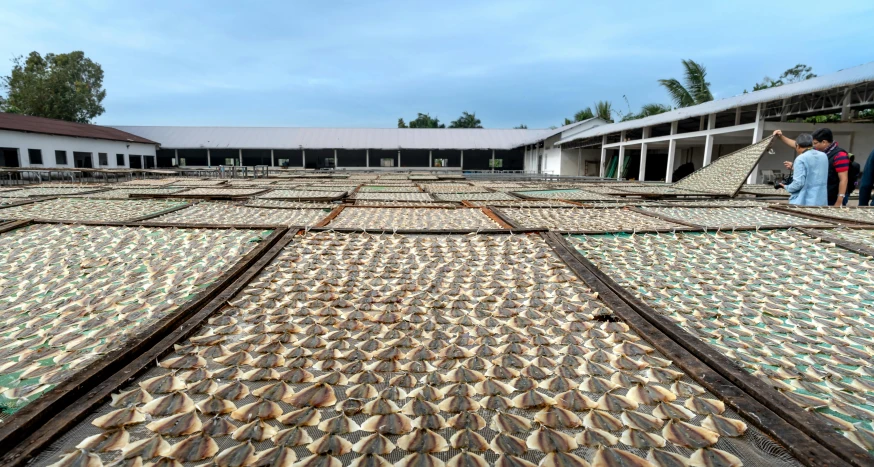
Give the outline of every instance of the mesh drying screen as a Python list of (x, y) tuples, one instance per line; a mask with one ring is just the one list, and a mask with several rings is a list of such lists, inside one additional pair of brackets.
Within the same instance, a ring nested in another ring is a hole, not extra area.
[(874, 349), (874, 296), (870, 292), (874, 286), (874, 263), (871, 259), (793, 230), (773, 230), (765, 232), (711, 233), (685, 233), (652, 235), (571, 237), (571, 243), (600, 268), (650, 305), (702, 340), (736, 361), (741, 366), (774, 387), (799, 406), (821, 414), (824, 420), (858, 444), (872, 450), (874, 411), (874, 369), (870, 364)]
[[(115, 447), (129, 446), (170, 428), (177, 432), (163, 436), (172, 447), (160, 453), (196, 465), (243, 452), (252, 437), (252, 452), (261, 453), (288, 442), (290, 429), (309, 438), (287, 448), (306, 466), (320, 459), (308, 457), (329, 447), (339, 466), (361, 459), (365, 439), (375, 442), (381, 432), (396, 448), (379, 451), (383, 462), (397, 463), (417, 450), (445, 462), (467, 451), (485, 465), (497, 462), (496, 439), (499, 433), (519, 440), (511, 455), (535, 463), (543, 459), (551, 437), (559, 450), (593, 462), (594, 456), (622, 452), (645, 458), (654, 448), (636, 447), (619, 440), (625, 434), (660, 447), (655, 453), (675, 453), (687, 459), (695, 455), (699, 441), (718, 455), (739, 457), (746, 465), (798, 465), (786, 451), (752, 427), (745, 428), (737, 417), (629, 329), (555, 255), (539, 236), (481, 235), (416, 236), (310, 233), (287, 247), (265, 270), (189, 339), (122, 391), (114, 406), (107, 403), (36, 458), (34, 465), (46, 465), (65, 455), (95, 455), (107, 464), (124, 456), (124, 451), (99, 452), (99, 446), (76, 451), (87, 437), (111, 433), (125, 416), (141, 414), (144, 422), (126, 425), (129, 438)], [(189, 436), (215, 428), (220, 423), (232, 423), (234, 432), (214, 431), (202, 456), (177, 446)], [(187, 418), (183, 424), (154, 423), (174, 413)], [(207, 413), (231, 403), (236, 411), (216, 416)], [(703, 428), (717, 420), (722, 436)], [(663, 420), (672, 417), (688, 420), (688, 425)], [(257, 426), (263, 417), (262, 436), (250, 428)], [(326, 435), (333, 428), (342, 440)], [(694, 442), (693, 432), (707, 439)], [(119, 417), (108, 423), (110, 411)]]

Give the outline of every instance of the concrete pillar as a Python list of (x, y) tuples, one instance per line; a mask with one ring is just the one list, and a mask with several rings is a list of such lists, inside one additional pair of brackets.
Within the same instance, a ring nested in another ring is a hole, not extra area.
[(582, 148), (578, 148), (578, 171), (577, 176), (581, 176), (582, 172)]
[(599, 177), (604, 178), (606, 173), (606, 159), (607, 149), (604, 147), (607, 143), (607, 137), (605, 134), (602, 138), (602, 142), (601, 155), (600, 166)]
[(672, 138), (669, 142), (667, 164), (665, 179), (666, 183), (672, 183), (673, 181), (672, 177), (674, 169), (673, 170), (675, 160), (676, 148), (676, 140)]
[(272, 149), (270, 150), (271, 154), (271, 167), (275, 166), (274, 149)]
[[(711, 133), (706, 136), (704, 151), (703, 166), (711, 165), (713, 148), (714, 141), (714, 137)], [(716, 114), (710, 114), (708, 117), (708, 121), (707, 130), (714, 130), (716, 123)]]
[(619, 147), (619, 152), (617, 170), (616, 176), (617, 180), (621, 179), (625, 153), (625, 145), (621, 144)]
[(398, 153), (398, 167), (402, 166), (401, 165), (401, 151), (399, 148)]
[(741, 107), (737, 107), (735, 110), (735, 126), (740, 125), (741, 117)]
[(211, 167), (211, 154), (210, 149), (207, 149), (207, 166)]
[[(762, 117), (762, 108), (763, 104), (759, 103), (756, 110), (755, 124), (753, 138), (751, 145), (763, 140), (764, 124), (764, 120)], [(753, 169), (747, 180), (748, 185), (756, 183), (759, 167), (758, 163)]]
[(366, 167), (370, 168), (369, 167), (370, 165), (369, 162), (369, 149), (366, 149)]
[(491, 153), (491, 159), (492, 163), (491, 172), (494, 173), (495, 154), (495, 150), (493, 149)]
[(305, 169), (306, 166), (305, 157), (305, 150), (302, 149), (302, 165)]
[(175, 166), (178, 167), (179, 165), (178, 149), (174, 149), (174, 158)]
[(851, 112), (850, 108), (852, 93), (852, 87), (848, 87), (845, 92), (842, 104), (841, 117), (841, 121), (846, 122), (851, 118)]
[(463, 172), (463, 158), (464, 152), (462, 149), (460, 152), (460, 167), (462, 170)]
[[(638, 178), (639, 181), (644, 181), (645, 179), (646, 168), (648, 147), (648, 143), (644, 142), (641, 145), (640, 164)], [(651, 127), (643, 127), (642, 138), (644, 141), (651, 136)]]
[(334, 149), (334, 166), (335, 168), (339, 167), (338, 158), (338, 150), (336, 149)]
[(239, 166), (242, 166), (243, 164), (242, 149), (239, 149)]
[(429, 161), (428, 165), (429, 167), (433, 167), (432, 156), (432, 150), (429, 150)]

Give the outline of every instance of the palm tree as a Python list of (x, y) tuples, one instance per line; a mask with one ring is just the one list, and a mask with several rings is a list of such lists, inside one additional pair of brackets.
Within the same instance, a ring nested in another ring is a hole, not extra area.
[(667, 112), (673, 109), (669, 106), (661, 104), (651, 103), (642, 106), (640, 112), (636, 113), (630, 113), (624, 116), (620, 121), (626, 121), (644, 118), (650, 116), (659, 114)]
[(577, 112), (574, 116), (574, 122), (579, 122), (587, 120), (595, 116), (590, 107), (584, 109)]
[(681, 60), (685, 69), (684, 78), (684, 83), (680, 83), (677, 79), (660, 79), (659, 82), (668, 92), (674, 104), (678, 107), (687, 107), (714, 100), (709, 88), (710, 83), (706, 81), (706, 69), (701, 65), (692, 60)]
[(612, 104), (608, 101), (598, 101), (595, 105), (594, 115), (608, 122), (613, 122), (612, 115)]
[(449, 128), (483, 128), (480, 120), (476, 117), (475, 113), (469, 113), (464, 111), (460, 117), (456, 120), (451, 122)]

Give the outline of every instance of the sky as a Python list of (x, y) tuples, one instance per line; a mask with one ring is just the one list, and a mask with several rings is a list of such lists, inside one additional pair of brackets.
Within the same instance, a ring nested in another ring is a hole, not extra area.
[(94, 122), (107, 125), (274, 126), (395, 128), (398, 118), (413, 119), (418, 112), (432, 114), (448, 124), (464, 111), (475, 112), (486, 128), (509, 128), (521, 124), (540, 129), (561, 124), (565, 118), (599, 100), (608, 100), (621, 112), (635, 111), (645, 103), (671, 103), (657, 79), (682, 76), (681, 59), (692, 59), (705, 65), (715, 99), (738, 95), (766, 76), (774, 77), (798, 63), (806, 63), (819, 75), (874, 61), (874, 1), (741, 1), (719, 2), (681, 1), (474, 1), (259, 1), (73, 1), (3, 0), (0, 4), (0, 76), (9, 74), (12, 58), (32, 51), (62, 53), (80, 49), (104, 68), (105, 112)]

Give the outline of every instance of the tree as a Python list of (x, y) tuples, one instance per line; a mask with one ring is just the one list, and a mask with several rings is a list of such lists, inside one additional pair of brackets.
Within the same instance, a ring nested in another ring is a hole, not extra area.
[(480, 120), (476, 117), (475, 113), (469, 113), (464, 111), (460, 117), (456, 120), (451, 122), (449, 128), (483, 128)]
[(0, 98), (0, 111), (16, 111), (21, 114), (51, 118), (83, 123), (89, 123), (94, 118), (104, 113), (105, 109), (101, 104), (106, 95), (103, 85), (104, 74), (100, 65), (86, 57), (82, 51), (76, 51), (64, 54), (48, 54), (44, 57), (34, 50), (25, 58), (21, 56), (13, 58), (13, 66), (11, 74), (0, 79), (0, 85), (8, 90), (6, 98)]
[(714, 100), (709, 88), (710, 83), (706, 81), (706, 70), (703, 65), (698, 64), (692, 60), (681, 60), (685, 70), (684, 75), (684, 84), (674, 78), (657, 80), (668, 92), (674, 104), (678, 107), (687, 107)]
[(608, 101), (600, 101), (595, 104), (594, 115), (608, 122), (613, 122), (612, 113), (612, 104)]
[(409, 125), (405, 124), (403, 118), (398, 118), (398, 128), (446, 128), (445, 125), (440, 123), (438, 118), (433, 118), (428, 114), (418, 113), (417, 118), (409, 122)]
[(579, 122), (587, 120), (595, 116), (590, 107), (584, 109), (577, 112), (574, 116), (574, 122)]
[(673, 109), (669, 106), (661, 104), (651, 103), (652, 104), (647, 104), (641, 107), (641, 110), (637, 113), (630, 113), (622, 117), (621, 121), (625, 121), (639, 119), (667, 112)]
[(519, 124), (521, 125), (514, 127), (514, 129), (528, 129), (527, 125), (523, 124)]
[(812, 67), (802, 64), (797, 64), (797, 65), (783, 72), (777, 80), (772, 79), (767, 76), (763, 78), (762, 82), (758, 83), (753, 87), (753, 91), (756, 91), (780, 86), (784, 84), (789, 84), (802, 81), (816, 77), (817, 75), (812, 72)]

